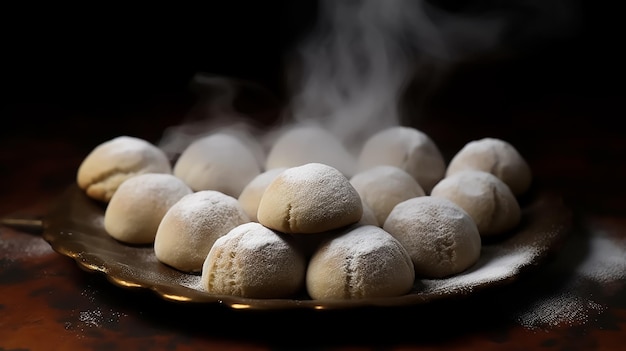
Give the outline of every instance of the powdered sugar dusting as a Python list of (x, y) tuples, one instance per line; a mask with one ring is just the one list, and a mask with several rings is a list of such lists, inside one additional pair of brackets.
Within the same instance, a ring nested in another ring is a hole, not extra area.
[(16, 259), (20, 260), (39, 257), (54, 253), (50, 245), (45, 241), (40, 238), (25, 236), (15, 237), (15, 240), (4, 240), (0, 239), (0, 251), (5, 253), (3, 258), (11, 260)]
[(563, 293), (549, 297), (534, 304), (528, 310), (523, 312), (518, 318), (518, 322), (523, 326), (529, 329), (535, 329), (539, 326), (548, 327), (557, 327), (561, 325), (575, 325), (581, 323), (587, 323), (592, 316), (601, 312), (607, 308), (593, 301), (585, 299), (570, 292), (563, 292)]
[[(586, 324), (605, 311), (608, 307), (602, 303), (598, 302), (599, 298), (593, 292), (610, 295), (616, 289), (610, 288), (617, 284), (624, 287), (626, 279), (626, 240), (601, 230), (594, 230), (589, 228), (590, 236), (571, 244), (572, 248), (579, 249), (586, 246), (586, 250), (583, 257), (576, 258), (571, 252), (562, 252), (560, 258), (543, 279), (548, 279), (567, 275), (571, 276), (563, 285), (554, 290), (549, 291), (540, 298), (519, 311), (515, 318), (517, 323), (528, 329), (543, 329), (561, 326), (582, 325)], [(571, 267), (569, 262), (572, 258), (580, 260)], [(565, 269), (558, 264), (564, 265), (566, 272), (560, 271)]]
[(192, 289), (202, 291), (201, 284), (201, 276), (199, 275), (183, 274), (176, 281), (176, 283), (182, 286)]
[(326, 179), (337, 182), (337, 185), (332, 188), (341, 188), (347, 180), (344, 175), (339, 172), (336, 168), (322, 163), (306, 163), (308, 164), (288, 168), (281, 176), (284, 181), (298, 185), (303, 181), (308, 180), (316, 181), (320, 179)]
[(606, 233), (600, 231), (590, 242), (590, 252), (585, 260), (578, 269), (580, 276), (594, 281), (600, 283), (607, 283), (626, 279), (626, 241), (617, 241), (606, 236)]
[(480, 261), (473, 267), (465, 273), (445, 279), (426, 279), (422, 280), (425, 293), (449, 294), (460, 290), (468, 292), (481, 285), (505, 280), (513, 277), (518, 274), (520, 269), (532, 262), (538, 253), (535, 248), (529, 247), (525, 249), (519, 248), (513, 251), (505, 250), (499, 248), (487, 246), (483, 248)]

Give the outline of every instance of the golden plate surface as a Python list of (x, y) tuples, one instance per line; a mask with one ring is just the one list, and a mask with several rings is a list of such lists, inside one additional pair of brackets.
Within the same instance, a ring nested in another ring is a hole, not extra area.
[(181, 272), (164, 265), (155, 258), (152, 245), (136, 246), (124, 244), (112, 238), (103, 227), (105, 206), (89, 198), (76, 186), (70, 186), (45, 219), (43, 236), (56, 252), (74, 259), (81, 268), (91, 272), (101, 272), (112, 283), (118, 286), (131, 289), (149, 289), (166, 300), (191, 303), (218, 304), (235, 309), (277, 310), (291, 309), (332, 310), (375, 306), (380, 307), (403, 306), (423, 304), (442, 299), (465, 296), (517, 280), (524, 271), (536, 268), (560, 247), (571, 227), (572, 215), (559, 196), (546, 191), (535, 191), (520, 201), (523, 213), (521, 223), (510, 233), (496, 241), (484, 242), (480, 259), (475, 265), (463, 273), (444, 279), (417, 279), (410, 294), (391, 298), (375, 298), (348, 300), (312, 300), (306, 296), (290, 299), (256, 299), (210, 294), (197, 288), (201, 276)]

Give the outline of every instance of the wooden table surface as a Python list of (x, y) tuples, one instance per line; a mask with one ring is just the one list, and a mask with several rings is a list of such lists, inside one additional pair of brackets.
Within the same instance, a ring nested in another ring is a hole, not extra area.
[[(405, 102), (406, 121), (430, 135), (440, 147), (447, 160), (468, 141), (488, 136), (509, 140), (525, 156), (534, 174), (533, 186), (560, 193), (573, 214), (572, 228), (564, 245), (548, 261), (512, 283), (463, 298), (425, 305), (331, 311), (241, 311), (217, 305), (191, 305), (166, 301), (148, 291), (129, 290), (111, 284), (102, 274), (82, 271), (73, 260), (54, 252), (36, 229), (0, 225), (0, 350), (195, 350), (200, 349), (253, 350), (624, 350), (626, 343), (626, 140), (616, 121), (624, 117), (624, 94), (606, 82), (613, 69), (599, 64), (575, 77), (571, 75), (574, 62), (564, 68), (558, 58), (538, 65), (537, 56), (525, 60), (461, 66), (444, 87), (431, 96), (427, 104), (414, 104), (409, 93)], [(78, 165), (93, 147), (113, 137), (126, 133), (157, 143), (166, 127), (183, 124), (197, 100), (183, 85), (192, 72), (182, 72), (179, 80), (171, 79), (155, 88), (156, 77), (143, 85), (147, 92), (133, 97), (134, 84), (148, 75), (124, 83), (122, 72), (92, 90), (66, 86), (55, 92), (53, 86), (28, 87), (37, 95), (14, 94), (2, 106), (3, 125), (0, 129), (0, 218), (43, 218), (66, 188), (74, 183)], [(274, 119), (271, 113), (257, 115), (266, 122)], [(173, 89), (160, 89), (171, 82)], [(259, 76), (261, 84), (272, 84)], [(72, 83), (87, 83), (87, 78)], [(116, 85), (123, 90), (111, 91)]]

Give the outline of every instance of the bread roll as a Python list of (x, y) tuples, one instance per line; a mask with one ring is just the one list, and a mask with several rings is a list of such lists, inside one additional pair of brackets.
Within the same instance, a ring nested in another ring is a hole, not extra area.
[(238, 225), (249, 222), (249, 219), (236, 199), (217, 191), (209, 190), (203, 190), (184, 196), (166, 212), (157, 230), (154, 245), (155, 255), (159, 261), (184, 272), (197, 272), (201, 270), (204, 261), (215, 240), (224, 235)]
[[(320, 245), (323, 242), (336, 235), (337, 231), (342, 231), (346, 228), (339, 228), (339, 229), (318, 233), (311, 235), (292, 235), (296, 239), (296, 243), (307, 258), (310, 258)], [(355, 225), (367, 225), (380, 226), (373, 212), (366, 203), (362, 203), (363, 209), (363, 214), (361, 218)]]
[(456, 172), (440, 181), (432, 190), (432, 196), (446, 198), (462, 207), (474, 220), (482, 237), (497, 235), (513, 229), (521, 220), (521, 210), (517, 199), (510, 189), (502, 180), (490, 173), (481, 171), (469, 170)]
[(281, 167), (283, 168), (274, 168), (261, 173), (251, 180), (244, 188), (238, 198), (238, 200), (251, 221), (258, 222), (257, 213), (261, 198), (266, 189), (276, 176), (287, 168)]
[(217, 239), (209, 252), (203, 265), (201, 281), (201, 287), (210, 293), (217, 294), (231, 295), (250, 298), (287, 298), (301, 291), (304, 287), (304, 281), (306, 269), (306, 261), (304, 256), (293, 244), (293, 239), (286, 235), (277, 233), (256, 222), (249, 222), (234, 228), (225, 235)]
[(481, 237), (474, 221), (462, 208), (446, 198), (441, 198), (430, 196), (423, 196), (406, 200), (396, 205), (383, 225), (383, 229), (396, 238), (407, 250), (412, 260), (417, 276), (424, 278), (444, 278), (462, 272), (476, 263), (480, 256), (481, 248)]
[(337, 169), (347, 177), (351, 177), (354, 173), (356, 168), (356, 158), (350, 154), (341, 141), (328, 131), (320, 127), (314, 126), (305, 125), (301, 126), (295, 126), (283, 131), (273, 143), (266, 159), (265, 169), (300, 166), (309, 163), (324, 163)]
[(230, 196), (237, 198), (245, 186), (262, 171), (256, 157), (241, 140), (233, 135), (224, 133), (215, 133), (196, 140), (189, 145), (182, 153), (174, 166), (173, 173), (187, 183), (194, 191), (207, 190), (215, 190)]
[(380, 131), (367, 139), (361, 150), (358, 160), (358, 172), (380, 165), (388, 165), (400, 168), (414, 177), (425, 192), (429, 194), (433, 186), (444, 177), (446, 169), (445, 161), (440, 151), (432, 139), (424, 133), (414, 128), (401, 126), (394, 126)]
[(310, 259), (306, 275), (306, 287), (311, 299), (354, 299), (388, 297), (400, 296), (409, 292), (413, 286), (415, 274), (411, 258), (403, 246), (392, 236), (380, 227), (368, 225), (354, 225), (325, 242), (318, 248)]
[(354, 175), (349, 181), (357, 191), (365, 203), (371, 208), (375, 215), (379, 224), (382, 225), (395, 205), (403, 201), (411, 198), (425, 195), (424, 190), (413, 177), (403, 170), (394, 166), (381, 165), (360, 172)]
[(154, 242), (158, 227), (167, 210), (184, 196), (193, 192), (183, 181), (171, 174), (159, 173), (144, 173), (128, 179), (121, 184), (113, 195), (105, 210), (104, 219), (104, 228), (114, 238), (122, 242), (132, 244), (146, 244)]
[(284, 233), (301, 234), (319, 233), (335, 229), (358, 222), (362, 217), (363, 212), (361, 198), (343, 174), (333, 167), (318, 163), (310, 163), (300, 166), (288, 168), (282, 172), (269, 184), (260, 201), (257, 216), (260, 223), (270, 228)]
[(516, 196), (525, 193), (530, 187), (532, 180), (532, 174), (529, 165), (514, 146), (508, 142), (497, 138), (484, 138), (469, 142), (452, 158), (446, 171), (446, 176), (449, 176), (459, 171), (468, 169), (484, 171), (491, 173), (499, 178), (510, 187), (511, 190)]
[(120, 136), (102, 143), (97, 146), (84, 158), (77, 171), (77, 185), (84, 190), (89, 197), (104, 202), (108, 202), (122, 182), (134, 176), (145, 173), (172, 173), (171, 163), (164, 152), (152, 143), (139, 138), (128, 136)]

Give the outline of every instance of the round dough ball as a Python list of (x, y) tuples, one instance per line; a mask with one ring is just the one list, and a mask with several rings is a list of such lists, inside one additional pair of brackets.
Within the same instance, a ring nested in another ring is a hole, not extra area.
[(238, 197), (245, 186), (256, 176), (262, 172), (256, 157), (240, 139), (230, 134), (222, 133), (215, 133), (196, 140), (189, 145), (181, 154), (174, 166), (173, 173), (187, 183), (194, 191), (207, 190), (215, 190), (234, 197)]
[(238, 225), (249, 222), (249, 219), (236, 199), (217, 191), (209, 190), (203, 190), (187, 195), (182, 198), (167, 211), (158, 227), (154, 243), (155, 255), (159, 261), (184, 272), (197, 272), (201, 270), (203, 263), (215, 240), (224, 235)]
[(324, 163), (337, 169), (347, 177), (351, 177), (354, 173), (356, 168), (356, 159), (335, 136), (326, 130), (316, 126), (305, 125), (292, 127), (282, 132), (277, 139), (273, 143), (266, 159), (265, 169), (270, 169), (284, 167), (294, 167), (303, 165), (309, 163)]
[(171, 163), (164, 152), (152, 143), (139, 138), (128, 136), (120, 136), (102, 143), (95, 147), (83, 160), (77, 171), (77, 185), (85, 191), (88, 196), (99, 201), (108, 202), (122, 182), (134, 176), (145, 173), (172, 173)]
[(201, 281), (201, 287), (210, 293), (237, 296), (251, 298), (287, 298), (303, 290), (307, 263), (305, 257), (292, 243), (293, 239), (284, 234), (277, 233), (256, 222), (250, 222), (234, 228), (225, 235), (217, 239), (209, 252), (203, 265)]
[(361, 219), (363, 211), (361, 198), (345, 176), (335, 168), (324, 164), (316, 163), (310, 163), (300, 166), (288, 168), (282, 172), (269, 184), (260, 201), (257, 215), (259, 223), (277, 231), (294, 234), (317, 233), (335, 229), (355, 223)]
[(433, 186), (444, 177), (446, 169), (445, 161), (439, 149), (430, 137), (424, 133), (414, 128), (401, 126), (394, 126), (375, 133), (365, 143), (358, 158), (358, 172), (380, 165), (388, 165), (397, 167), (405, 171), (415, 178), (424, 191), (429, 194)]
[(251, 180), (244, 188), (238, 198), (238, 200), (251, 221), (258, 222), (257, 213), (260, 201), (266, 189), (279, 173), (288, 168), (282, 167), (280, 168), (275, 168), (261, 173)]
[(379, 224), (382, 225), (395, 205), (403, 201), (411, 198), (425, 195), (424, 190), (413, 177), (403, 170), (394, 166), (381, 165), (365, 170), (354, 175), (349, 181), (357, 191), (363, 200), (373, 211)]
[(463, 170), (455, 173), (439, 182), (432, 190), (431, 196), (447, 198), (461, 207), (474, 219), (480, 233), (484, 237), (499, 234), (514, 228), (521, 220), (521, 209), (515, 196), (507, 185), (497, 177), (488, 172), (469, 170)]
[(409, 292), (414, 284), (415, 272), (411, 259), (405, 248), (392, 236), (380, 227), (368, 225), (356, 225), (325, 242), (315, 251), (309, 262), (306, 277), (306, 287), (311, 299), (356, 299), (400, 296)]
[(497, 138), (484, 138), (467, 143), (451, 160), (446, 171), (446, 176), (449, 176), (459, 171), (470, 169), (483, 171), (491, 173), (498, 177), (511, 188), (511, 190), (516, 196), (525, 193), (530, 187), (532, 180), (532, 175), (530, 167), (515, 147), (508, 142)]
[(392, 210), (382, 228), (396, 238), (407, 250), (412, 260), (417, 276), (425, 278), (441, 278), (450, 276), (464, 271), (477, 262), (480, 256), (481, 248), (481, 237), (474, 221), (462, 208), (446, 198), (439, 198), (431, 196), (423, 196), (406, 200), (400, 203)]
[[(324, 241), (333, 236), (336, 235), (337, 231), (344, 231), (346, 228), (338, 228), (340, 229), (323, 232), (312, 235), (298, 235), (294, 236), (298, 245), (307, 258), (310, 258), (320, 245)], [(375, 214), (368, 205), (362, 202), (363, 210), (363, 214), (361, 218), (355, 225), (366, 225), (381, 226), (376, 218)]]
[(193, 192), (183, 181), (171, 174), (145, 173), (128, 179), (121, 184), (113, 195), (105, 210), (104, 219), (104, 228), (111, 236), (120, 241), (132, 244), (146, 244), (154, 242), (158, 227), (165, 213), (184, 196)]

